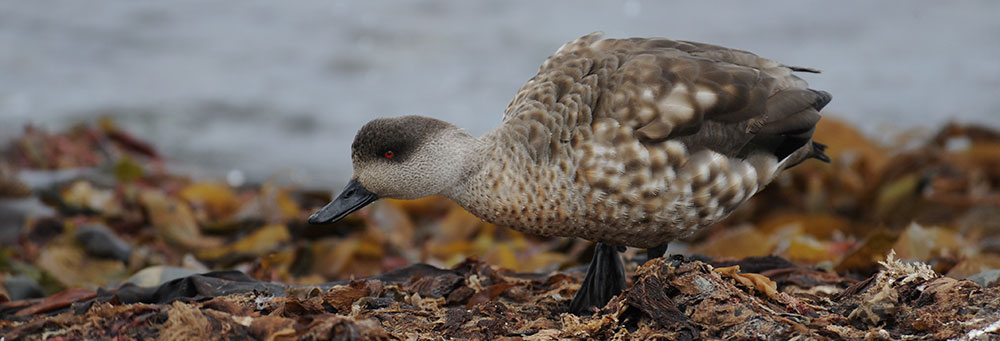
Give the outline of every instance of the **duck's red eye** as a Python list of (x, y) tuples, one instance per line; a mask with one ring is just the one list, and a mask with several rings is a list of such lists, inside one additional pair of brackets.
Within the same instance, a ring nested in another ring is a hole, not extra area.
[(395, 156), (394, 152), (390, 150), (385, 152), (384, 155), (385, 158), (390, 159), (394, 157)]

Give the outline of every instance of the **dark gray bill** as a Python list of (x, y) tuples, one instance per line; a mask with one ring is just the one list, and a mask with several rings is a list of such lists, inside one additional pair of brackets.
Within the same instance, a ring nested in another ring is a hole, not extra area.
[(326, 205), (308, 218), (309, 224), (322, 224), (333, 223), (373, 202), (379, 198), (376, 195), (370, 192), (361, 185), (357, 178), (351, 180), (344, 189), (342, 193), (335, 198), (332, 202)]

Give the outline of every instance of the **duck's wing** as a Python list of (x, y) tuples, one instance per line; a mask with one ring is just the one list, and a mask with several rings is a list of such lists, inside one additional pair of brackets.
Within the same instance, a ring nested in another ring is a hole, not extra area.
[(757, 152), (772, 153), (791, 166), (810, 157), (827, 160), (821, 145), (810, 141), (819, 116), (818, 112), (832, 97), (826, 92), (809, 89), (807, 83), (794, 75), (794, 71), (817, 72), (811, 69), (787, 66), (745, 51), (707, 44), (663, 39), (600, 39), (600, 32), (567, 43), (543, 63), (538, 74), (526, 83), (511, 102), (504, 114), (504, 122), (531, 144), (536, 158), (546, 158), (553, 153), (567, 152), (561, 145), (584, 140), (602, 131), (615, 130), (609, 137), (619, 139), (636, 139), (644, 146), (656, 145), (668, 140), (682, 142), (690, 152), (706, 148), (730, 157), (744, 156)]

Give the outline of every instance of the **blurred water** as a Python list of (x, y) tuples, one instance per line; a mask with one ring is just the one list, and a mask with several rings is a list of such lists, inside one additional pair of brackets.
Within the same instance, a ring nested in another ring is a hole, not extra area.
[(764, 3), (744, 1), (680, 2), (640, 1), (355, 1), (63, 1), (0, 1), (0, 139), (7, 140), (29, 121), (53, 129), (108, 113), (121, 124), (158, 145), (174, 163), (190, 165), (215, 177), (237, 168), (256, 180), (275, 174), (291, 175), (308, 185), (332, 188), (343, 184), (350, 172), (348, 148), (357, 128), (373, 117), (417, 113), (452, 121), (478, 135), (498, 124), (504, 107), (520, 85), (534, 74), (542, 60), (566, 41), (599, 29), (611, 37), (658, 36), (714, 43), (748, 50), (785, 63), (823, 69), (822, 75), (805, 75), (813, 87), (830, 91), (835, 97), (827, 112), (862, 125), (871, 135), (935, 125), (952, 119), (1000, 126), (1000, 9), (998, 1), (815, 1), (783, 0)]

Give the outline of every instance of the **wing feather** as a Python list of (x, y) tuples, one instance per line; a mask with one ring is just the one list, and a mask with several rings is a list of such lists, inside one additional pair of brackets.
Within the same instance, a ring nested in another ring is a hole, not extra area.
[[(532, 146), (535, 161), (542, 162), (555, 154), (571, 152), (564, 145), (592, 134), (598, 121), (629, 131), (644, 145), (650, 146), (669, 140), (682, 142), (691, 151), (707, 148), (729, 156), (746, 155), (755, 151), (767, 151), (783, 158), (793, 154), (802, 157), (819, 157), (823, 152), (810, 143), (813, 129), (820, 116), (818, 112), (830, 99), (829, 93), (809, 89), (806, 82), (794, 75), (792, 71), (816, 71), (799, 67), (790, 67), (745, 51), (708, 44), (664, 39), (600, 39), (602, 33), (594, 33), (565, 44), (542, 64), (538, 73), (521, 88), (504, 113), (504, 125), (525, 125), (525, 129), (511, 129), (526, 134), (516, 137)], [(801, 148), (818, 149), (812, 152), (792, 153)]]

